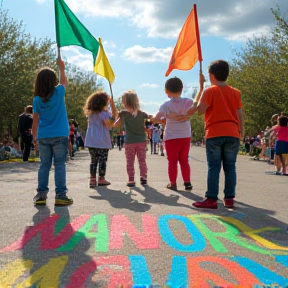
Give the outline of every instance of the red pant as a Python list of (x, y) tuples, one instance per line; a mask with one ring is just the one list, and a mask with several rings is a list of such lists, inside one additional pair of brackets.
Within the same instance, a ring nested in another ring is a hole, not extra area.
[(135, 157), (137, 154), (138, 162), (139, 162), (140, 176), (146, 178), (147, 176), (146, 154), (146, 149), (147, 145), (146, 142), (138, 142), (140, 143), (125, 144), (126, 165), (127, 172), (129, 179), (129, 181), (134, 181), (134, 176), (135, 172), (134, 167)]
[(171, 184), (176, 184), (178, 166), (177, 168), (178, 162), (178, 160), (180, 165), (183, 181), (186, 182), (190, 182), (190, 167), (188, 159), (191, 138), (189, 137), (190, 138), (185, 138), (173, 139), (165, 141), (165, 146), (167, 155), (168, 163), (168, 171), (169, 179)]

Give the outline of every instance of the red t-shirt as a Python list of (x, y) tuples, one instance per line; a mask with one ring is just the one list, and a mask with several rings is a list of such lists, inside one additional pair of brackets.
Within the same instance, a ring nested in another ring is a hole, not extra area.
[(239, 128), (238, 109), (242, 109), (241, 93), (240, 91), (228, 85), (226, 86), (217, 86), (213, 85), (203, 91), (200, 101), (206, 104), (208, 108), (206, 109), (205, 114), (205, 139), (211, 138), (225, 136), (239, 137)]

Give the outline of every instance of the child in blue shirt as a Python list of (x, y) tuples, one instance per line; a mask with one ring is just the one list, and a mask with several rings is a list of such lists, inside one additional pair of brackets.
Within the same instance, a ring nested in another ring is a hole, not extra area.
[(66, 108), (65, 103), (65, 87), (67, 82), (65, 72), (65, 65), (61, 58), (58, 58), (58, 64), (60, 72), (60, 83), (58, 86), (56, 72), (48, 67), (44, 67), (38, 72), (34, 88), (33, 113), (33, 124), (32, 128), (33, 140), (35, 148), (39, 150), (41, 164), (38, 173), (38, 183), (37, 194), (33, 199), (35, 205), (46, 205), (46, 201), (49, 190), (49, 174), (53, 158), (55, 169), (55, 190), (56, 194), (55, 201), (55, 206), (69, 205), (73, 203), (73, 198), (65, 196), (67, 192), (66, 181), (66, 162), (68, 151), (68, 142), (69, 128)]

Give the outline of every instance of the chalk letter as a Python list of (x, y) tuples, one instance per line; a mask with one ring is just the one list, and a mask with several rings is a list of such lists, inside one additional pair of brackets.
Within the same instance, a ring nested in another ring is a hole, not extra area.
[(91, 216), (87, 215), (83, 215), (74, 220), (71, 224), (67, 224), (63, 230), (57, 235), (54, 235), (55, 227), (57, 221), (65, 221), (65, 219), (60, 217), (57, 213), (53, 215), (48, 217), (42, 222), (34, 226), (27, 227), (22, 238), (20, 238), (15, 242), (3, 248), (0, 252), (4, 252), (18, 250), (23, 249), (28, 242), (39, 233), (41, 234), (41, 244), (40, 249), (43, 250), (51, 249), (55, 249), (67, 242), (70, 237), (75, 233), (75, 230), (79, 229), (87, 220)]
[(39, 269), (29, 276), (28, 279), (17, 285), (17, 288), (23, 288), (30, 287), (34, 284), (37, 283), (37, 287), (45, 288), (58, 287), (59, 287), (59, 277), (68, 261), (68, 256), (60, 256), (62, 257), (55, 258), (50, 260), (47, 265), (44, 266)]
[[(214, 216), (202, 214), (198, 214), (196, 215), (190, 215), (188, 216), (195, 224), (211, 244), (215, 251), (222, 253), (227, 253), (228, 251), (218, 238), (226, 239), (231, 242), (250, 250), (262, 254), (270, 255), (272, 252), (266, 249), (260, 247), (256, 245), (245, 239), (238, 236), (240, 232), (235, 226), (225, 222), (221, 217)], [(221, 225), (221, 226), (226, 228), (226, 232), (215, 232), (210, 230), (204, 223), (201, 218), (211, 219)], [(273, 253), (277, 253), (275, 250)]]
[(14, 287), (13, 285), (16, 280), (21, 276), (23, 275), (23, 274), (26, 270), (30, 270), (33, 266), (34, 265), (32, 261), (28, 260), (18, 259), (6, 265), (4, 269), (0, 271), (0, 287)]
[[(254, 275), (239, 265), (227, 259), (205, 256), (200, 257), (194, 257), (196, 258), (188, 257), (187, 261), (189, 280), (188, 288), (197, 288), (199, 287), (204, 288), (208, 288), (212, 286), (206, 280), (213, 281), (214, 286), (221, 287), (253, 287), (254, 284), (259, 284), (259, 282)], [(202, 268), (199, 264), (205, 262), (211, 262), (219, 264), (228, 270), (238, 283), (237, 285), (236, 285), (225, 280), (222, 277), (215, 273)]]
[[(103, 214), (98, 214), (96, 215), (92, 215), (92, 217), (86, 222), (84, 226), (79, 229), (69, 240), (66, 244), (57, 249), (59, 251), (71, 251), (82, 239), (83, 238), (95, 238), (95, 251), (100, 252), (107, 252), (108, 250), (108, 230), (106, 216)], [(93, 232), (90, 232), (91, 228), (96, 224), (97, 224), (97, 233)]]
[(264, 285), (270, 285), (274, 284), (273, 286), (276, 284), (280, 285), (280, 287), (287, 287), (288, 283), (288, 279), (281, 276), (272, 271), (253, 260), (245, 257), (237, 256), (235, 256), (230, 258), (232, 260), (240, 264), (240, 265), (248, 270), (256, 276)]
[[(194, 224), (186, 217), (178, 215), (172, 215), (167, 214), (159, 217), (158, 222), (159, 230), (163, 241), (168, 245), (174, 249), (183, 252), (198, 252), (204, 250), (206, 246), (206, 242), (202, 235)], [(191, 237), (191, 240), (195, 243), (188, 244), (184, 244), (179, 242), (175, 237), (169, 226), (169, 220), (173, 219), (182, 222), (185, 226), (187, 230)]]
[(123, 232), (126, 232), (136, 245), (138, 249), (159, 249), (159, 242), (160, 238), (159, 233), (157, 229), (157, 222), (156, 217), (145, 213), (142, 217), (143, 228), (143, 232), (139, 232), (136, 228), (125, 215), (116, 215), (112, 217), (109, 245), (109, 249), (121, 249), (123, 246)]

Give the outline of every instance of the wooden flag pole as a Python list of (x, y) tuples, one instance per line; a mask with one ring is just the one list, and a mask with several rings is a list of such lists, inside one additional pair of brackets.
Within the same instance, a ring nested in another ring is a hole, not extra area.
[[(194, 16), (195, 22), (196, 32), (197, 44), (198, 56), (200, 69), (199, 74), (199, 78), (202, 77), (203, 72), (202, 69), (202, 60), (203, 62), (201, 47), (200, 39), (200, 35), (198, 22), (197, 7), (195, 3), (193, 6), (193, 7), (195, 18)], [(200, 90), (193, 101), (198, 102), (201, 96), (202, 92), (202, 90), (200, 86)]]
[(58, 59), (61, 59), (61, 53), (60, 48), (61, 47), (57, 46), (58, 54)]
[(111, 98), (113, 99), (113, 95), (111, 83), (109, 81), (109, 85), (111, 94)]

